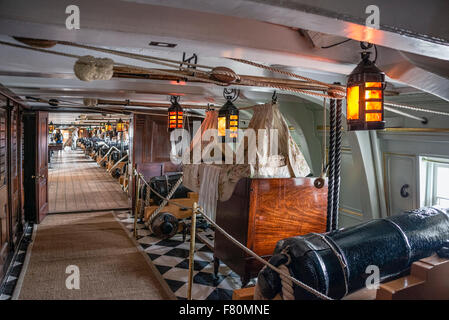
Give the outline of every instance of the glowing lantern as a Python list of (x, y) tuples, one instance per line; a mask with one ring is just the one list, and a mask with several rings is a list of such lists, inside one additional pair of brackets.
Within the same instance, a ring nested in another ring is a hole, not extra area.
[(116, 126), (116, 131), (119, 132), (123, 132), (125, 129), (125, 124), (122, 120), (121, 118), (120, 118), (117, 123)]
[(348, 77), (347, 86), (347, 119), (348, 131), (361, 130), (377, 130), (385, 128), (383, 97), (383, 93), (385, 86), (385, 74), (375, 66), (374, 62), (369, 60), (369, 52), (362, 52), (362, 60)]
[(171, 105), (168, 109), (168, 130), (169, 132), (176, 129), (182, 129), (183, 127), (183, 111), (182, 107), (178, 104), (179, 97), (172, 96), (171, 99)]
[(53, 133), (55, 127), (52, 121), (51, 121), (49, 125), (49, 132), (50, 134)]
[[(227, 101), (220, 109), (218, 115), (218, 136), (221, 137), (222, 142), (236, 142), (238, 134), (239, 122), (239, 111), (236, 106), (232, 103), (233, 97), (235, 100), (238, 94), (233, 88), (231, 91), (227, 91), (225, 88), (224, 95)], [(231, 95), (234, 94), (234, 96)]]
[(107, 132), (112, 131), (112, 126), (109, 121), (105, 124), (105, 131)]

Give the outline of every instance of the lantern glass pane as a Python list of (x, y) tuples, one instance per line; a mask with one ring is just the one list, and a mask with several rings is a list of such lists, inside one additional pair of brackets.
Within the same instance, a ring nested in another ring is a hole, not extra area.
[(225, 136), (226, 132), (226, 117), (219, 117), (218, 120), (218, 136)]
[(237, 120), (238, 119), (238, 115), (230, 115), (230, 119), (233, 120)]
[(380, 90), (366, 90), (365, 93), (365, 99), (382, 99), (382, 91)]
[(347, 92), (347, 119), (350, 120), (354, 120), (359, 119), (359, 86), (355, 86), (351, 87), (348, 87)]
[(366, 121), (369, 122), (373, 122), (382, 121), (382, 114), (380, 113), (366, 113)]
[(378, 88), (382, 88), (382, 83), (380, 82), (366, 82), (365, 85), (366, 88), (374, 87)]
[(366, 110), (382, 110), (382, 102), (378, 101), (374, 102), (375, 101), (367, 101), (366, 104)]

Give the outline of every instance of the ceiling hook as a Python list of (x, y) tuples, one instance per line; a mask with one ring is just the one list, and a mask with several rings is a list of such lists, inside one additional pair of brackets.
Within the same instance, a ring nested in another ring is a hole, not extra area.
[(240, 90), (238, 89), (233, 88), (233, 89), (224, 88), (223, 93), (224, 98), (229, 101), (234, 102), (239, 96)]
[(177, 96), (173, 95), (170, 97), (170, 101), (173, 105), (175, 103), (179, 103), (180, 99), (180, 96)]
[(278, 98), (276, 90), (274, 90), (272, 97), (272, 102), (273, 104), (277, 103), (277, 100)]

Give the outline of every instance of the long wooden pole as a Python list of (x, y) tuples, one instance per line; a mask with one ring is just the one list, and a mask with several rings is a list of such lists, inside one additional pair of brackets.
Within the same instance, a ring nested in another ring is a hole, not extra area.
[(137, 190), (136, 191), (136, 201), (135, 205), (134, 224), (134, 233), (133, 231), (134, 238), (138, 239), (137, 238), (137, 228), (138, 212), (138, 208), (139, 208), (138, 204), (140, 196), (140, 177), (136, 169), (135, 174), (135, 176), (137, 180), (136, 183)]
[(193, 283), (194, 263), (195, 246), (196, 232), (196, 215), (198, 207), (196, 201), (193, 205), (192, 215), (191, 220), (190, 241), (189, 262), (188, 286), (188, 300), (192, 300), (192, 287)]

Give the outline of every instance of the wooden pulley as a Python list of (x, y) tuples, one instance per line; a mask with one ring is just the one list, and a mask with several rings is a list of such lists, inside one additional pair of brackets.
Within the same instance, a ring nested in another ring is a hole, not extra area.
[(38, 39), (19, 37), (12, 37), (16, 40), (32, 47), (41, 48), (49, 48), (54, 47), (57, 43), (57, 41), (53, 40)]
[(226, 83), (231, 83), (239, 79), (238, 75), (231, 69), (226, 67), (214, 67), (211, 73), (211, 77), (215, 80), (220, 81)]

